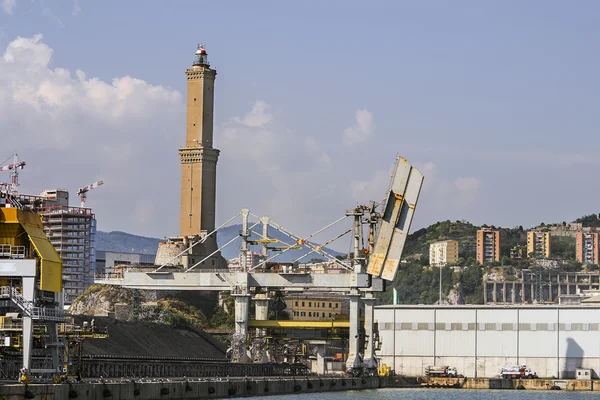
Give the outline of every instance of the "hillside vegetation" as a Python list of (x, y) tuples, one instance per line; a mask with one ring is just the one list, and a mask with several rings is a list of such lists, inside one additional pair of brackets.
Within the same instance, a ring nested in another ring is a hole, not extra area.
[[(483, 287), (482, 283), (484, 274), (492, 272), (503, 279), (514, 280), (519, 278), (521, 270), (527, 268), (536, 270), (541, 268), (536, 258), (510, 259), (510, 251), (517, 246), (526, 246), (526, 231), (522, 226), (510, 228), (483, 225), (477, 226), (465, 221), (451, 221), (447, 220), (418, 230), (408, 235), (401, 264), (395, 281), (387, 284), (386, 291), (378, 296), (379, 304), (390, 304), (393, 300), (393, 288), (397, 290), (399, 304), (433, 304), (439, 300), (440, 269), (436, 267), (429, 267), (429, 246), (435, 242), (445, 240), (457, 240), (459, 244), (459, 258), (456, 263), (448, 264), (448, 268), (442, 268), (442, 293), (444, 302), (463, 302), (467, 304), (483, 304)], [(476, 262), (476, 231), (487, 227), (501, 231), (500, 261), (482, 265)], [(552, 236), (551, 258), (555, 264), (554, 270), (575, 272), (582, 270), (582, 265), (575, 260), (575, 238)], [(600, 227), (600, 221), (596, 213), (576, 219), (585, 226)], [(598, 270), (598, 265), (587, 265), (585, 270)]]

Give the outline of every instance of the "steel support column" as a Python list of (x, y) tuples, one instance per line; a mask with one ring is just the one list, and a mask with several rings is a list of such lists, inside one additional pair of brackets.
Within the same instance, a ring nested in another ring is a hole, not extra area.
[(349, 349), (348, 358), (346, 362), (346, 369), (350, 370), (353, 369), (359, 370), (362, 366), (362, 361), (359, 353), (360, 335), (359, 337), (360, 319), (360, 293), (354, 291), (349, 294), (350, 303), (349, 308), (350, 319), (349, 334)]
[[(23, 366), (29, 370), (31, 369), (32, 336), (32, 318), (30, 312), (24, 312), (22, 320), (23, 326), (22, 344), (23, 348)], [(33, 304), (35, 299), (35, 277), (22, 277), (22, 293), (24, 300)]]
[(364, 361), (364, 367), (368, 369), (373, 369), (377, 368), (377, 361), (374, 355), (374, 311), (375, 299), (372, 293), (366, 293), (365, 297), (362, 300), (364, 305), (365, 313), (365, 344), (366, 344), (363, 361)]

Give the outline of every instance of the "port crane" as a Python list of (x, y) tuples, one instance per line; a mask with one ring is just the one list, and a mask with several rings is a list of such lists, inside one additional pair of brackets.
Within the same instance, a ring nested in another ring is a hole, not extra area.
[(98, 181), (79, 189), (77, 193), (78, 196), (80, 196), (81, 206), (81, 208), (85, 208), (85, 204), (87, 197), (87, 193), (91, 190), (96, 188), (104, 184), (105, 183), (101, 180)]
[[(346, 211), (345, 216), (305, 237), (297, 235), (266, 217), (260, 217), (245, 209), (219, 227), (202, 237), (191, 241), (185, 249), (160, 266), (146, 268), (141, 266), (125, 267), (121, 272), (97, 277), (95, 283), (121, 286), (134, 289), (167, 290), (229, 291), (235, 302), (235, 326), (231, 346), (232, 361), (243, 363), (266, 359), (266, 337), (258, 336), (250, 340), (249, 323), (250, 300), (254, 300), (256, 313), (254, 322), (268, 322), (269, 292), (339, 293), (349, 297), (349, 348), (346, 364), (348, 371), (355, 375), (370, 374), (376, 371), (374, 318), (375, 292), (385, 291), (385, 281), (393, 281), (397, 273), (404, 245), (411, 223), (423, 182), (423, 175), (403, 158), (398, 158), (394, 170), (384, 206), (381, 212), (377, 212), (375, 205), (362, 206)], [(222, 246), (218, 250), (192, 265), (183, 265), (177, 261), (192, 251), (193, 247), (202, 243), (224, 226), (240, 216), (242, 220), (240, 270), (208, 270), (201, 267), (204, 261), (233, 242), (232, 240)], [(314, 273), (291, 270), (280, 272), (265, 269), (267, 262), (298, 246), (303, 246), (339, 265), (347, 273)], [(349, 217), (353, 218), (354, 253), (351, 265), (345, 264), (328, 254), (324, 247), (313, 244), (309, 239)], [(260, 242), (268, 253), (269, 228), (274, 229), (288, 236), (292, 242), (253, 267), (246, 266), (250, 231), (260, 223), (263, 227)], [(317, 357), (317, 373), (325, 372), (325, 343), (312, 343)], [(369, 249), (361, 249), (362, 229), (365, 224), (369, 226)], [(364, 337), (361, 333), (361, 307), (364, 311)], [(251, 224), (250, 217), (256, 218), (257, 222)]]
[(10, 190), (11, 194), (16, 195), (18, 194), (18, 189), (17, 189), (19, 185), (18, 180), (19, 171), (25, 167), (26, 163), (25, 161), (19, 161), (18, 154), (15, 153), (13, 156), (13, 163), (5, 166), (0, 166), (0, 171), (11, 171), (11, 184), (5, 183), (0, 183), (0, 186), (3, 186), (7, 188), (10, 186)]

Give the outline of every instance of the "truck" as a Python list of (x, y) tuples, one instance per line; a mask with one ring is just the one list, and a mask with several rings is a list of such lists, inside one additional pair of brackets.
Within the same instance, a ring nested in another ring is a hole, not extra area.
[(457, 369), (455, 367), (447, 366), (428, 366), (425, 370), (426, 376), (431, 377), (458, 377)]
[(530, 379), (537, 378), (537, 374), (525, 365), (506, 365), (501, 368), (500, 376), (505, 379)]

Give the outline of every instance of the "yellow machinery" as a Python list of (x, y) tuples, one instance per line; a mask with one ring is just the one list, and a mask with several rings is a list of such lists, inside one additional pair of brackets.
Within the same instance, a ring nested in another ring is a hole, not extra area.
[(378, 367), (378, 376), (386, 377), (391, 375), (391, 367), (385, 364), (383, 364)]
[(58, 294), (62, 292), (62, 261), (44, 232), (41, 217), (32, 211), (21, 209), (18, 199), (6, 197), (6, 193), (0, 193), (0, 298), (8, 302), (15, 311), (8, 314), (0, 319), (0, 334), (4, 341), (4, 345), (21, 348), (23, 356), (23, 370), (31, 373), (31, 355), (35, 337), (42, 328), (46, 333), (46, 347), (50, 349), (52, 360), (52, 369), (37, 372), (45, 373), (58, 370), (60, 366), (60, 342), (58, 336), (57, 324), (65, 321)]
[[(0, 208), (0, 258), (17, 259), (36, 259), (38, 272), (40, 290), (57, 293), (62, 292), (62, 262), (58, 254), (44, 232), (40, 216), (32, 212), (15, 208)], [(7, 278), (0, 273), (0, 283), (7, 284)]]

